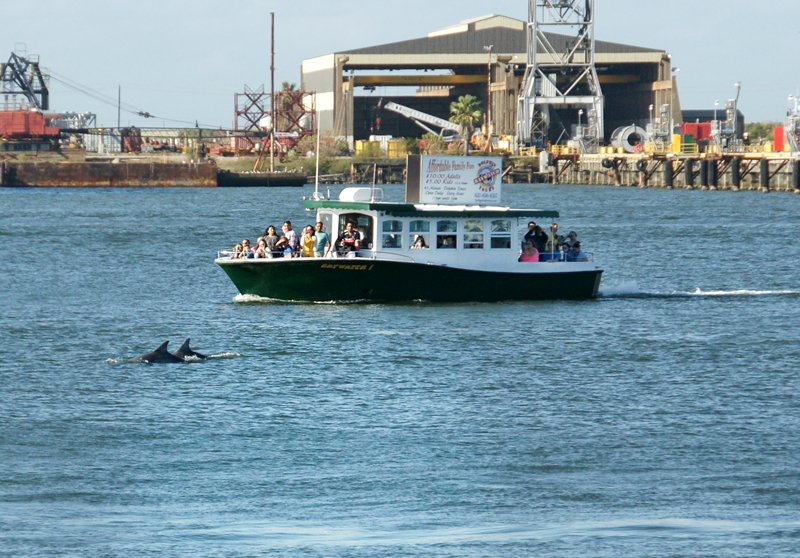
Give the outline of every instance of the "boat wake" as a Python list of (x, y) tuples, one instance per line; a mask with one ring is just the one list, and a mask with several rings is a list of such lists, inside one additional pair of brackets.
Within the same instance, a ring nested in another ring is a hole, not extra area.
[(611, 299), (618, 298), (685, 298), (706, 297), (710, 298), (717, 297), (760, 297), (771, 296), (800, 297), (800, 290), (760, 290), (750, 289), (728, 290), (704, 290), (697, 288), (693, 291), (672, 291), (668, 292), (648, 291), (641, 290), (635, 280), (618, 284), (607, 285), (603, 286), (599, 294), (599, 298)]
[(284, 300), (247, 294), (247, 295), (238, 294), (233, 299), (234, 302), (239, 303), (278, 304), (288, 304), (292, 305), (299, 304), (339, 305), (348, 304), (359, 304), (373, 302), (367, 299), (348, 300), (310, 301), (304, 301)]

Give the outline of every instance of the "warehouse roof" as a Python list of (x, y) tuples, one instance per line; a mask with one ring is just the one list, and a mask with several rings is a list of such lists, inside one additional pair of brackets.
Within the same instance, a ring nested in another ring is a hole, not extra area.
[[(526, 52), (526, 22), (508, 17), (491, 15), (463, 22), (457, 25), (429, 33), (427, 37), (345, 51), (339, 54), (382, 55), (485, 54), (484, 45), (493, 45), (493, 52), (500, 54), (517, 54)], [(654, 49), (601, 41), (595, 41), (595, 54), (658, 53), (665, 51)], [(547, 38), (558, 52), (567, 52), (567, 43), (575, 40), (574, 36), (546, 33)]]

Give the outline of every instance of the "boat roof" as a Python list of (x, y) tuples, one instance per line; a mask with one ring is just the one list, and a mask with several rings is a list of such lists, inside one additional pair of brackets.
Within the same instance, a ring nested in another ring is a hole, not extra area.
[(497, 206), (459, 205), (419, 204), (395, 202), (365, 202), (330, 200), (306, 200), (304, 204), (306, 209), (312, 210), (329, 209), (333, 210), (372, 211), (382, 212), (387, 215), (399, 217), (436, 217), (467, 218), (506, 217), (559, 218), (559, 212), (551, 210), (529, 209), (515, 209)]

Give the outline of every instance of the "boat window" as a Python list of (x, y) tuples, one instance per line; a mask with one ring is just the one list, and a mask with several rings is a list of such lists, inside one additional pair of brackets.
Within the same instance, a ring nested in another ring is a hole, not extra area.
[(493, 220), (491, 223), (491, 249), (511, 249), (511, 220)]
[(430, 247), (430, 222), (423, 220), (413, 220), (409, 222), (409, 244), (412, 249), (416, 248), (429, 249)]
[[(334, 218), (333, 214), (329, 213), (322, 213), (322, 212), (318, 214), (317, 219), (318, 221), (323, 223), (323, 229), (329, 236), (333, 236), (334, 234), (333, 218)], [(336, 238), (331, 238), (331, 244), (335, 239)]]
[(455, 249), (456, 245), (457, 235), (455, 234), (457, 231), (457, 221), (453, 220), (441, 220), (437, 222), (437, 241), (436, 245), (438, 249)]
[(481, 220), (466, 220), (464, 223), (464, 249), (483, 249), (484, 245), (484, 222)]
[(402, 248), (402, 242), (403, 222), (398, 220), (387, 220), (382, 222), (382, 246), (385, 248)]
[(348, 213), (346, 214), (341, 214), (339, 220), (339, 229), (338, 234), (341, 235), (344, 231), (347, 222), (352, 222), (355, 224), (355, 228), (361, 233), (362, 239), (362, 248), (372, 248), (373, 242), (373, 219), (371, 216), (359, 213)]

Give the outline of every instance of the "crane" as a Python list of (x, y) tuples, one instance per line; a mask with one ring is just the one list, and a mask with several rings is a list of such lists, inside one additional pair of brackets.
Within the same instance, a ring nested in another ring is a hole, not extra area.
[[(455, 139), (461, 129), (457, 124), (393, 102), (383, 103), (382, 98), (378, 106), (406, 117), (412, 120), (419, 126), (428, 132), (446, 139)], [(435, 126), (441, 129), (438, 133), (427, 125)], [(445, 134), (445, 131), (450, 131), (450, 134)]]

